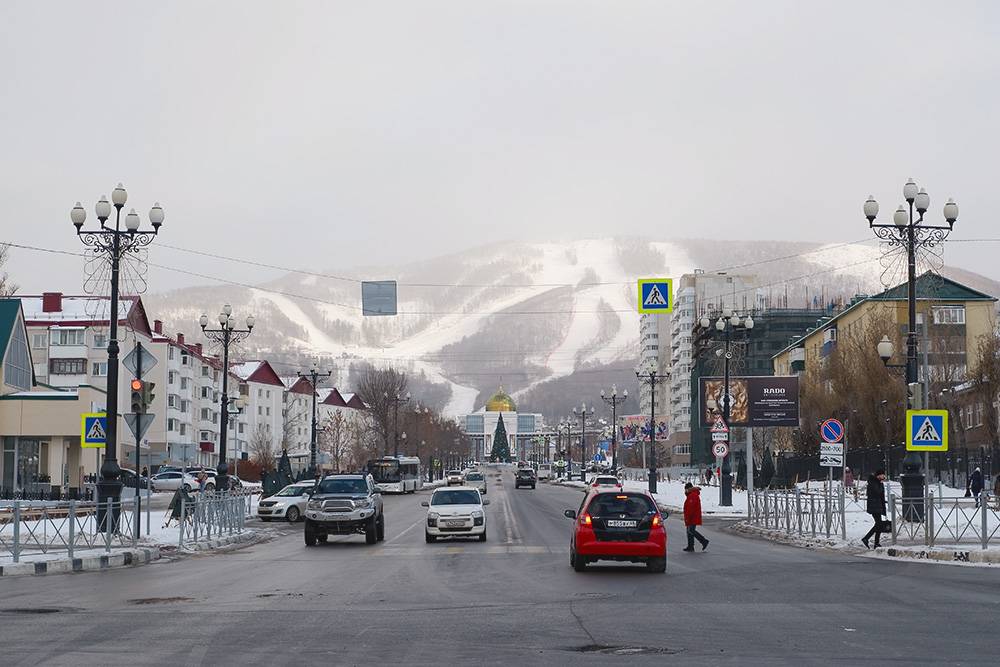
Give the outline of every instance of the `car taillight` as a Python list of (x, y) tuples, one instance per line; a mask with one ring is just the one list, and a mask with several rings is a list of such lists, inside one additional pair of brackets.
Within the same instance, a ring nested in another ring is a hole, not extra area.
[(592, 519), (589, 513), (584, 513), (581, 517), (581, 524), (583, 525), (590, 526), (592, 523)]
[(652, 527), (656, 527), (661, 525), (660, 515), (655, 515), (652, 519)]

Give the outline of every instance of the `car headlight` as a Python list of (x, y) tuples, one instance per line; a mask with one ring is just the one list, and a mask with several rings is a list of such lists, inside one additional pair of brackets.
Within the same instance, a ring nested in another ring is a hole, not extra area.
[(322, 509), (322, 501), (316, 500), (310, 500), (308, 503), (308, 509), (317, 510)]
[(430, 512), (428, 513), (428, 517), (429, 519), (433, 519), (435, 520), (439, 518), (439, 514), (436, 512)]
[(365, 498), (366, 499), (355, 500), (353, 505), (357, 508), (367, 508), (371, 507), (372, 503), (371, 499)]
[(472, 518), (481, 518), (485, 515), (484, 514), (481, 510), (476, 510), (471, 513)]

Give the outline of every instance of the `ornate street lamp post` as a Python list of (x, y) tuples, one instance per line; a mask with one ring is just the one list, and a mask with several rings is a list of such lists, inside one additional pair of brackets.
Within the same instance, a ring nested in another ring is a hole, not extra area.
[(625, 402), (628, 398), (628, 393), (627, 389), (623, 392), (622, 396), (618, 396), (616, 385), (612, 385), (611, 393), (607, 396), (602, 389), (601, 397), (604, 402), (611, 406), (612, 410), (611, 437), (612, 459), (612, 474), (617, 473), (618, 463), (616, 446), (617, 436), (617, 407)]
[(216, 484), (217, 493), (228, 491), (229, 482), (228, 478), (227, 445), (229, 405), (236, 398), (228, 396), (229, 356), (230, 345), (246, 339), (250, 335), (255, 321), (252, 315), (246, 317), (246, 329), (236, 329), (232, 320), (232, 306), (226, 303), (218, 317), (219, 329), (208, 329), (209, 317), (204, 313), (200, 318), (199, 323), (203, 333), (207, 339), (220, 345), (223, 353), (222, 388), (220, 400), (219, 462), (217, 467)]
[(657, 493), (657, 485), (658, 469), (655, 442), (656, 438), (656, 426), (655, 419), (656, 415), (655, 388), (657, 384), (661, 384), (670, 379), (670, 375), (657, 373), (656, 364), (651, 362), (646, 370), (636, 370), (637, 381), (650, 385), (650, 413), (649, 436), (648, 477), (648, 488), (651, 493)]
[[(725, 346), (722, 352), (724, 359), (723, 412), (722, 417), (728, 428), (731, 415), (730, 392), (730, 366), (733, 355), (732, 348), (732, 336), (735, 331), (744, 331), (748, 336), (754, 325), (754, 321), (749, 314), (743, 319), (730, 308), (724, 308), (715, 324), (716, 330), (724, 335)], [(732, 506), (732, 490), (731, 463), (732, 453), (728, 452), (723, 458), (720, 473), (720, 506)], [(707, 316), (701, 318), (700, 323), (703, 329), (710, 330), (711, 322)]]
[[(945, 241), (952, 231), (959, 212), (958, 205), (950, 198), (943, 208), (943, 217), (948, 225), (930, 225), (924, 223), (924, 216), (930, 205), (929, 194), (910, 178), (903, 187), (903, 197), (907, 205), (900, 204), (893, 214), (892, 224), (875, 224), (880, 207), (872, 195), (863, 204), (863, 212), (872, 230), (890, 249), (900, 247), (906, 251), (907, 259), (908, 326), (906, 343), (905, 380), (908, 391), (918, 380), (916, 301), (916, 252), (918, 248), (931, 248)], [(904, 517), (916, 521), (923, 521), (922, 502), (924, 478), (920, 471), (920, 455), (910, 451), (903, 460), (904, 471), (901, 481), (904, 504)], [(888, 337), (884, 337), (877, 347), (878, 354), (887, 365), (893, 353), (893, 346)], [(918, 215), (914, 219), (914, 209)]]
[(594, 412), (593, 406), (588, 410), (586, 404), (583, 403), (579, 412), (573, 407), (573, 412), (574, 416), (579, 416), (581, 428), (580, 452), (581, 460), (581, 464), (580, 481), (586, 482), (586, 457), (587, 453), (586, 440), (586, 432), (587, 418), (593, 416)]
[(394, 440), (394, 457), (399, 457), (399, 440), (400, 436), (398, 428), (398, 414), (399, 406), (408, 402), (412, 398), (409, 392), (404, 396), (401, 397), (397, 392), (394, 397), (390, 397), (389, 393), (384, 391), (383, 396), (387, 401), (393, 405), (393, 418)]
[[(113, 509), (110, 522), (105, 515), (109, 500), (113, 506), (120, 503), (122, 484), (120, 480), (121, 470), (117, 460), (119, 343), (118, 338), (119, 305), (119, 277), (121, 260), (149, 245), (163, 223), (165, 213), (157, 202), (148, 213), (152, 231), (139, 231), (140, 219), (133, 207), (125, 217), (125, 229), (121, 225), (121, 212), (127, 200), (127, 192), (120, 182), (112, 192), (111, 203), (103, 195), (94, 207), (100, 225), (96, 230), (83, 230), (87, 212), (78, 201), (69, 214), (81, 241), (92, 250), (95, 256), (102, 256), (110, 263), (111, 269), (107, 382), (106, 387), (106, 438), (105, 453), (97, 486), (98, 502), (98, 523), (102, 529), (116, 530), (119, 510)], [(107, 225), (113, 205), (115, 212), (114, 226)]]

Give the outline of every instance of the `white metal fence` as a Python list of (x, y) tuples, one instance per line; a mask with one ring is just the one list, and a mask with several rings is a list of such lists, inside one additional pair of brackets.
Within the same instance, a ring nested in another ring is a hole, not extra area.
[[(11, 557), (15, 563), (25, 556), (63, 552), (71, 559), (83, 550), (102, 550), (107, 553), (116, 548), (135, 546), (142, 535), (136, 533), (141, 523), (136, 516), (136, 506), (131, 498), (117, 502), (49, 501), (29, 501), (17, 500), (0, 502), (0, 557)], [(245, 529), (245, 520), (252, 509), (252, 497), (248, 495), (223, 495), (195, 498), (192, 502), (183, 502), (175, 522), (178, 545), (241, 532)], [(156, 532), (163, 538), (163, 528)], [(111, 530), (104, 530), (109, 523)], [(118, 518), (108, 521), (109, 516)]]
[(917, 503), (926, 503), (925, 521), (906, 520), (911, 512), (894, 493), (889, 496), (889, 515), (892, 522), (892, 543), (896, 544), (901, 540), (912, 542), (922, 542), (927, 546), (977, 543), (984, 549), (1000, 543), (1000, 505), (994, 497), (992, 503), (984, 496), (977, 506), (976, 498), (953, 497), (947, 498), (935, 497), (932, 492), (926, 501), (918, 498)]
[(842, 485), (838, 491), (832, 489), (825, 493), (804, 493), (797, 489), (793, 491), (767, 489), (753, 492), (749, 498), (749, 520), (752, 524), (793, 534), (812, 537), (823, 536), (829, 538), (837, 535), (846, 540), (846, 499)]

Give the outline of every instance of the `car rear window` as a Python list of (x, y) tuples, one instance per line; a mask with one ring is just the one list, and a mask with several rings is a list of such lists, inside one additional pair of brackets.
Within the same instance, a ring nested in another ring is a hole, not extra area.
[(483, 479), (483, 475), (480, 473), (470, 473), (465, 477), (469, 480), (476, 481), (480, 481)]
[(656, 512), (656, 508), (647, 496), (635, 494), (609, 494), (597, 494), (591, 501), (587, 509), (589, 513), (595, 516), (622, 515), (630, 517), (642, 517), (648, 514)]

